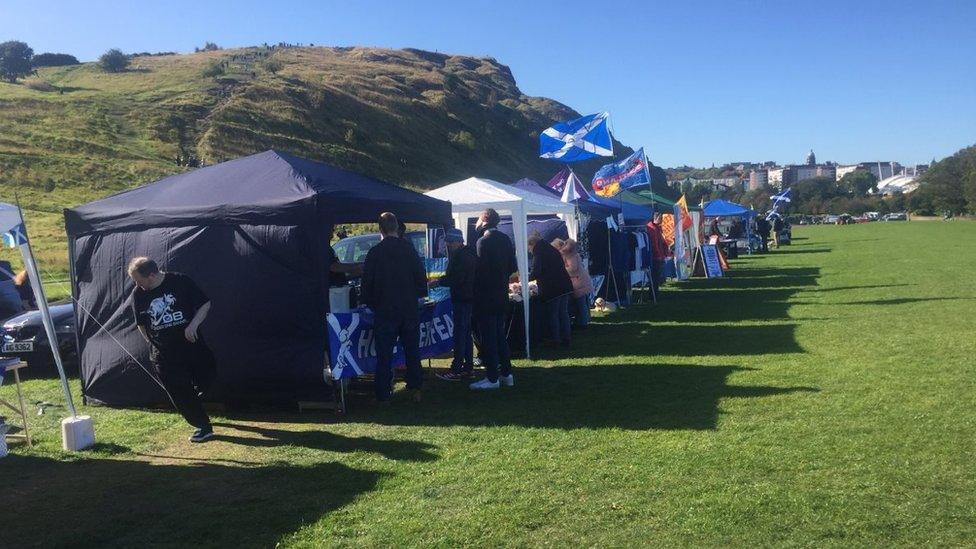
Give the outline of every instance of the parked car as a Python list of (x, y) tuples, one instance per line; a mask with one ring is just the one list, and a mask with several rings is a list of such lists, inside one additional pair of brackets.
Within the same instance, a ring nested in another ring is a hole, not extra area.
[[(30, 310), (6, 319), (0, 326), (0, 356), (18, 358), (28, 363), (27, 374), (50, 373), (54, 372), (54, 362), (48, 338), (44, 329), (40, 312), (36, 310)], [(51, 304), (50, 309), (63, 362), (66, 368), (76, 368), (78, 363), (76, 345), (74, 305), (68, 301)]]
[[(358, 263), (364, 261), (369, 250), (374, 246), (379, 243), (381, 239), (378, 233), (352, 236), (339, 240), (333, 247), (339, 260), (344, 263)], [(425, 231), (409, 231), (403, 236), (410, 240), (421, 257), (427, 257), (427, 235)]]
[(882, 219), (884, 221), (907, 221), (908, 219), (907, 213), (903, 212), (897, 213), (890, 213), (885, 215)]

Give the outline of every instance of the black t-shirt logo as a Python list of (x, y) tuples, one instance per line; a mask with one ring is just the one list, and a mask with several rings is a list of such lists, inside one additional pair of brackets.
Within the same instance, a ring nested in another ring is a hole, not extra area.
[(179, 324), (184, 321), (184, 315), (182, 311), (173, 311), (176, 301), (175, 295), (168, 293), (151, 301), (147, 313), (149, 315), (152, 328), (157, 330)]

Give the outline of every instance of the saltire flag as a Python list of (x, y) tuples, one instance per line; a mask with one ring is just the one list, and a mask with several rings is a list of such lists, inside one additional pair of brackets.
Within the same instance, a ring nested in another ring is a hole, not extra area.
[(784, 202), (787, 203), (791, 202), (791, 198), (792, 188), (788, 188), (777, 194), (772, 196), (771, 199), (773, 202), (773, 207), (774, 209)]
[(541, 158), (570, 162), (582, 161), (597, 156), (613, 156), (612, 140), (608, 128), (608, 112), (595, 113), (577, 119), (556, 124), (542, 132), (539, 138), (540, 146), (539, 153)]
[(682, 195), (676, 203), (680, 210), (681, 218), (681, 230), (686, 231), (693, 226), (693, 221), (688, 210), (687, 203), (685, 195)]
[(675, 226), (674, 217), (672, 213), (667, 213), (661, 215), (661, 228), (663, 237), (669, 246), (673, 246), (675, 239)]
[(607, 198), (615, 196), (620, 190), (639, 185), (650, 184), (647, 162), (642, 148), (622, 161), (605, 165), (597, 171), (593, 178), (592, 185), (593, 190), (600, 196)]
[(6, 246), (13, 248), (27, 243), (28, 241), (26, 228), (23, 222), (14, 226), (7, 232), (3, 233), (3, 240)]

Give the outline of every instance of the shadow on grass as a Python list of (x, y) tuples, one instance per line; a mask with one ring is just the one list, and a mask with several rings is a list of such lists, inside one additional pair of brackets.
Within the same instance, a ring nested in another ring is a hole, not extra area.
[(113, 459), (81, 459), (68, 462), (33, 456), (12, 455), (4, 459), (0, 474), (3, 491), (0, 501), (7, 510), (16, 509), (16, 520), (5, 520), (1, 537), (5, 547), (50, 546), (100, 546), (143, 547), (147, 546), (274, 547), (278, 540), (374, 489), (382, 473), (355, 469), (339, 463), (323, 463), (305, 467), (284, 465), (241, 467), (207, 464), (161, 464)]
[(842, 286), (825, 288), (821, 288), (812, 291), (821, 292), (828, 292), (852, 290), (873, 289), (884, 289), (898, 287), (916, 286), (913, 284), (884, 284), (882, 285), (871, 285), (849, 286)]
[(966, 297), (927, 297), (923, 298), (903, 298), (883, 299), (856, 301), (837, 303), (839, 305), (899, 305), (924, 302), (935, 301), (975, 300), (976, 298)]
[[(251, 425), (240, 423), (214, 422), (214, 426), (224, 428), (217, 431), (216, 439), (246, 446), (267, 447), (293, 446), (319, 450), (345, 453), (360, 452), (370, 452), (379, 454), (389, 459), (405, 461), (433, 461), (438, 457), (431, 451), (435, 446), (425, 443), (412, 441), (380, 440), (367, 437), (347, 437), (323, 430), (307, 431), (292, 431)], [(228, 429), (258, 435), (257, 437), (229, 434)]]
[[(576, 337), (569, 351), (541, 349), (532, 356), (538, 359), (572, 358), (576, 359), (599, 358), (608, 358), (620, 356), (715, 356), (784, 354), (805, 352), (795, 338), (796, 324), (778, 324), (745, 326), (725, 325), (655, 325), (645, 320), (619, 321), (601, 319), (591, 323), (585, 334)], [(663, 316), (657, 320), (668, 321), (669, 317)]]
[[(661, 322), (702, 323), (735, 322), (750, 320), (789, 320), (790, 299), (797, 294), (798, 289), (792, 288), (763, 289), (722, 292), (720, 304), (716, 303), (715, 293), (704, 289), (700, 290), (685, 291), (666, 298), (675, 300), (675, 306), (662, 310), (651, 309), (646, 315), (649, 320)], [(671, 305), (662, 299), (660, 306)]]
[(793, 247), (787, 246), (782, 246), (778, 249), (774, 249), (769, 253), (780, 254), (805, 254), (824, 253), (828, 253), (832, 251), (831, 247), (813, 248)]
[(747, 369), (733, 366), (707, 366), (632, 364), (617, 365), (519, 368), (515, 370), (516, 387), (473, 394), (464, 383), (434, 382), (436, 388), (428, 392), (423, 405), (411, 406), (408, 413), (398, 410), (372, 410), (362, 418), (351, 416), (349, 420), (394, 425), (441, 426), (511, 426), (560, 429), (709, 430), (717, 428), (720, 400), (724, 398), (760, 398), (802, 392), (818, 392), (817, 388), (731, 385), (726, 382), (729, 375)]

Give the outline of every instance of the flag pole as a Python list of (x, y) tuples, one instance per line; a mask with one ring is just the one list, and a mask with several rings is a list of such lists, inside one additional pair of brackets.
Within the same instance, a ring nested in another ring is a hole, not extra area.
[(59, 375), (62, 388), (72, 418), (76, 418), (77, 414), (66, 376), (58, 344), (57, 336), (50, 313), (46, 297), (34, 256), (30, 239), (26, 237), (26, 227), (21, 206), (17, 197), (17, 206), (21, 224), (25, 229), (25, 242), (19, 245), (25, 268), (32, 285), (34, 294), (42, 317), (42, 321)]

